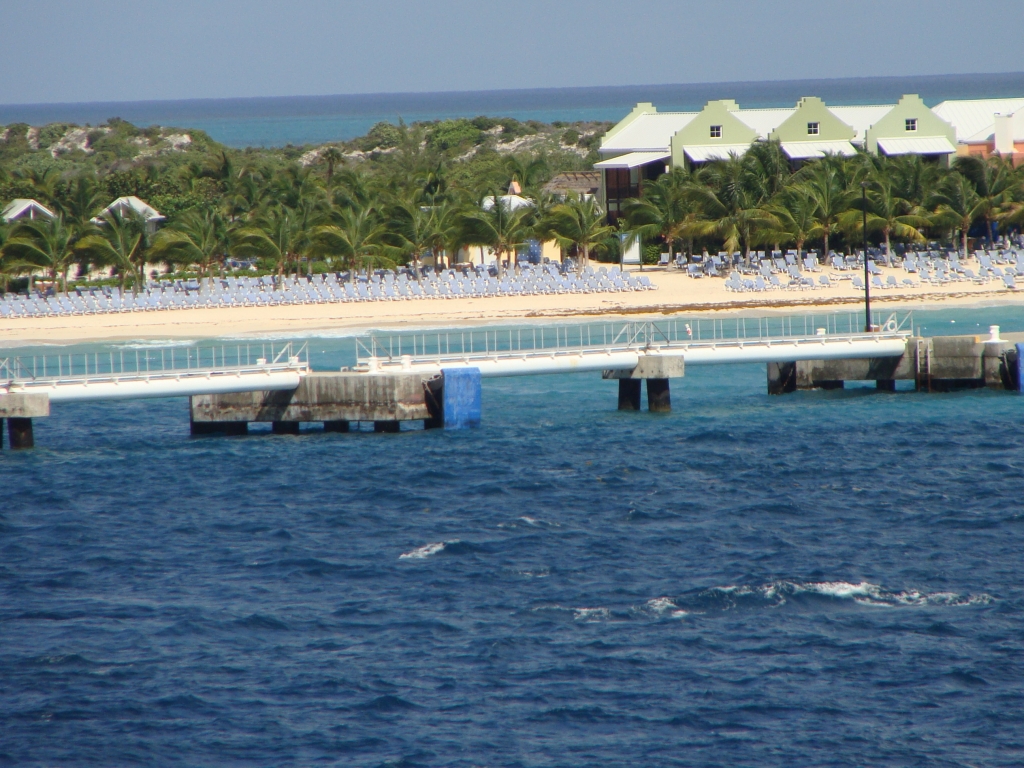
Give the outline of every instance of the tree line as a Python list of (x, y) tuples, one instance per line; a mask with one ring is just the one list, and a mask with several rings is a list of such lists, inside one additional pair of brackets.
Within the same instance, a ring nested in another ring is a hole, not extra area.
[(624, 205), (622, 228), (634, 236), (659, 239), (673, 256), (680, 249), (692, 255), (695, 248), (740, 252), (749, 261), (751, 249), (792, 247), (800, 251), (812, 244), (826, 255), (835, 249), (858, 247), (863, 242), (865, 218), (869, 239), (890, 253), (894, 242), (917, 245), (930, 240), (952, 241), (966, 253), (971, 230), (979, 225), (990, 242), (995, 242), (997, 227), (1015, 228), (1024, 222), (1024, 167), (1016, 169), (1008, 158), (960, 156), (947, 168), (919, 156), (884, 157), (861, 153), (851, 157), (828, 155), (793, 170), (779, 143), (758, 141), (743, 154), (688, 170), (677, 168), (644, 185), (643, 196)]
[[(171, 169), (152, 166), (131, 171), (136, 186), (161, 184), (161, 174), (175, 173), (176, 188), (194, 191), (198, 202), (168, 216), (167, 225), (152, 235), (137, 217), (109, 214), (98, 224), (91, 220), (108, 200), (110, 178), (87, 172), (69, 175), (57, 169), (22, 171), (17, 181), (57, 215), (0, 227), (0, 279), (43, 273), (65, 290), (69, 279), (94, 267), (113, 267), (123, 287), (144, 285), (146, 264), (160, 263), (203, 276), (224, 271), (227, 258), (255, 259), (263, 270), (282, 276), (290, 272), (369, 269), (409, 264), (417, 268), (426, 256), (444, 266), (465, 246), (489, 247), (501, 269), (516, 266), (515, 254), (533, 240), (554, 241), (581, 266), (592, 257), (616, 261), (622, 246), (638, 240), (675, 253), (740, 252), (749, 260), (751, 249), (820, 246), (824, 252), (860, 244), (866, 199), (868, 237), (888, 250), (894, 242), (920, 243), (930, 239), (953, 239), (966, 252), (971, 228), (979, 225), (991, 240), (997, 227), (1014, 227), (1024, 222), (1024, 173), (1003, 158), (958, 157), (949, 169), (917, 157), (827, 156), (794, 170), (777, 142), (756, 142), (743, 154), (692, 169), (675, 168), (643, 186), (641, 198), (628, 201), (613, 227), (596, 200), (572, 195), (560, 200), (541, 190), (554, 170), (543, 153), (510, 154), (489, 162), (488, 173), (468, 180), (457, 158), (436, 155), (425, 142), (406, 141), (381, 165), (354, 164), (334, 146), (321, 150), (314, 165), (247, 162), (245, 153), (221, 153)], [(515, 208), (495, 203), (513, 181), (533, 205)]]

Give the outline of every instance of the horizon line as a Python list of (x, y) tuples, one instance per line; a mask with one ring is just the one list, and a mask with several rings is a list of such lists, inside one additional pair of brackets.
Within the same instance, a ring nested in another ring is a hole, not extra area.
[(199, 97), (48, 102), (44, 101), (24, 102), (0, 102), (1, 108), (94, 106), (133, 104), (154, 104), (279, 101), (314, 99), (374, 97), (433, 96), (500, 94), (549, 93), (570, 91), (625, 90), (644, 88), (661, 88), (707, 86), (747, 86), (763, 84), (837, 83), (844, 82), (869, 81), (921, 80), (994, 76), (1004, 77), (1016, 75), (1024, 77), (1024, 71), (1005, 71), (1001, 72), (977, 72), (948, 74), (885, 75), (815, 78), (681, 82), (669, 83), (642, 83), (618, 85), (558, 86), (512, 88), (451, 90), (398, 91), (383, 91), (323, 94), (301, 94), (258, 96), (225, 96)]

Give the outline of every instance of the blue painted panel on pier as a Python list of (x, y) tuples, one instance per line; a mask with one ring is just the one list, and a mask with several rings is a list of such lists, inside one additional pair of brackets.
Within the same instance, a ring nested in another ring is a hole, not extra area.
[(1024, 343), (1016, 343), (1017, 357), (1017, 387), (1018, 391), (1024, 392)]
[(444, 380), (444, 429), (462, 429), (479, 427), (481, 420), (481, 374), (478, 368), (442, 369)]

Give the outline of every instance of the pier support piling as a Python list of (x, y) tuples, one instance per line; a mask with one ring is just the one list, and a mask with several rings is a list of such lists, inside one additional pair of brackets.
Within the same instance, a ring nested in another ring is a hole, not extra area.
[(889, 379), (880, 379), (875, 382), (877, 391), (896, 392), (896, 381)]
[(671, 412), (671, 405), (669, 379), (665, 378), (648, 378), (646, 382), (648, 402), (648, 408), (650, 412)]
[(300, 422), (296, 421), (272, 421), (272, 433), (278, 435), (298, 435), (300, 432)]
[(785, 362), (781, 363), (767, 363), (767, 389), (769, 395), (779, 395), (794, 392), (797, 387), (795, 362)]
[(49, 396), (45, 394), (5, 393), (0, 396), (0, 449), (3, 444), (2, 431), (5, 418), (11, 449), (34, 448), (33, 419), (50, 416)]
[(1018, 343), (1015, 345), (1016, 353), (1016, 382), (1018, 391), (1024, 392), (1024, 343)]
[(8, 417), (8, 431), (10, 442), (11, 449), (26, 449), (34, 447), (34, 436), (32, 419), (28, 418)]
[(324, 421), (323, 424), (324, 432), (337, 433), (346, 433), (350, 432), (350, 422), (347, 420), (332, 420), (330, 421)]
[(190, 423), (190, 433), (194, 436), (213, 435), (236, 436), (243, 436), (248, 434), (248, 423), (243, 421), (239, 422), (221, 421), (223, 422), (203, 422), (191, 420)]
[(396, 433), (400, 431), (400, 421), (389, 420), (387, 421), (374, 421), (374, 432), (381, 433)]
[(641, 399), (642, 379), (618, 379), (618, 410), (623, 411), (641, 411)]

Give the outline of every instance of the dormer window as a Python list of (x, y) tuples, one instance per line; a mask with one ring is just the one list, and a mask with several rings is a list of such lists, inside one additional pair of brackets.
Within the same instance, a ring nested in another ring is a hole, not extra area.
[(710, 125), (710, 138), (714, 139), (718, 139), (722, 137), (722, 125)]
[(819, 130), (820, 126), (819, 122), (809, 122), (807, 125), (807, 134), (813, 136), (819, 135)]
[(917, 130), (918, 120), (915, 118), (909, 118), (905, 120), (905, 130), (908, 132), (916, 132)]

